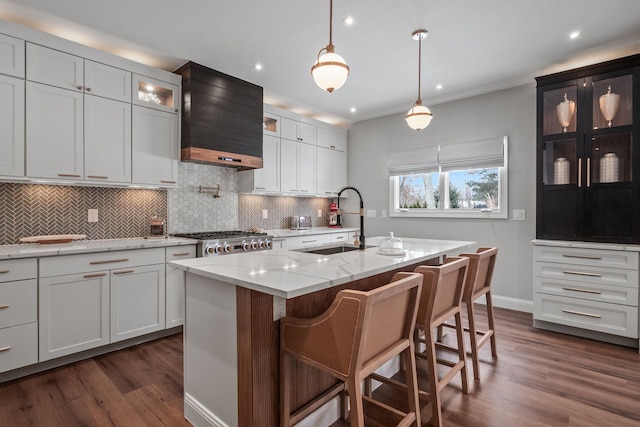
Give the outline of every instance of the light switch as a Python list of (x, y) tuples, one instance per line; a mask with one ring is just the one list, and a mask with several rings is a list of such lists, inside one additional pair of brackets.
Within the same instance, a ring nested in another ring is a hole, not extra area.
[(317, 217), (320, 218), (322, 217), (322, 209), (317, 209)]
[(381, 212), (381, 217), (383, 218), (387, 218), (388, 213), (386, 209), (383, 209)]
[(376, 210), (367, 210), (367, 218), (376, 218), (377, 214)]
[(98, 209), (88, 209), (88, 222), (92, 222), (93, 223), (98, 222)]
[(262, 212), (262, 218), (264, 219), (268, 219), (268, 211), (267, 209), (263, 209)]
[(514, 208), (512, 218), (513, 216), (513, 220), (517, 220), (524, 221), (526, 217), (525, 210), (521, 209), (515, 209)]

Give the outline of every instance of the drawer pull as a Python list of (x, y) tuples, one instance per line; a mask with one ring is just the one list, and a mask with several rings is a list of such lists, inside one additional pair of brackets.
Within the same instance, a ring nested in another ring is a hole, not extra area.
[(10, 307), (10, 305), (8, 304), (3, 304), (5, 305), (0, 305), (0, 309), (6, 309)]
[(0, 270), (0, 274), (7, 273), (11, 272), (9, 271), (11, 270)]
[(336, 240), (344, 239), (344, 236), (338, 236), (340, 237), (336, 237)]
[(596, 277), (602, 277), (602, 274), (596, 273), (592, 273), (576, 271), (563, 271), (564, 274), (579, 275), (583, 276)]
[(591, 290), (578, 288), (568, 287), (562, 287), (563, 290), (580, 292), (585, 293), (596, 294), (600, 295), (602, 292), (595, 290)]
[(11, 346), (7, 346), (7, 347), (0, 348), (0, 352), (2, 352), (7, 351), (11, 349)]
[(159, 182), (166, 184), (175, 184), (178, 182), (176, 181), (162, 180)]
[(588, 317), (597, 318), (601, 318), (601, 316), (596, 314), (586, 313), (572, 310), (564, 309), (562, 311), (566, 313), (579, 315)]
[(110, 177), (106, 176), (90, 175), (88, 175), (87, 178), (96, 179), (107, 179)]
[(126, 262), (130, 260), (127, 258), (122, 258), (120, 259), (105, 260), (97, 261), (92, 261), (91, 260), (90, 265), (96, 265), (109, 263), (122, 262)]
[(315, 242), (318, 240), (303, 240), (302, 243), (310, 243)]
[(596, 256), (576, 255), (572, 255), (565, 254), (561, 255), (564, 257), (571, 258), (585, 259), (594, 260), (602, 260), (602, 257)]
[(104, 273), (98, 273), (86, 274), (85, 273), (84, 278), (92, 278), (106, 276), (107, 273), (102, 272)]
[(62, 177), (77, 178), (81, 178), (81, 175), (73, 174), (58, 173), (57, 176)]
[(173, 256), (187, 256), (191, 254), (188, 252), (181, 252), (179, 253), (174, 253)]
[(134, 269), (130, 269), (126, 270), (116, 271), (112, 272), (115, 274), (123, 274), (130, 273), (134, 272)]

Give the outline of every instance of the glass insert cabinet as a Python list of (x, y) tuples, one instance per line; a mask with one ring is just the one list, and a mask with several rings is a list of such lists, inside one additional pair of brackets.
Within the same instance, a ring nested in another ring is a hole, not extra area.
[(536, 235), (538, 239), (551, 239), (622, 243), (640, 243), (640, 144), (639, 140), (640, 88), (640, 54), (608, 62), (537, 78), (537, 214)]

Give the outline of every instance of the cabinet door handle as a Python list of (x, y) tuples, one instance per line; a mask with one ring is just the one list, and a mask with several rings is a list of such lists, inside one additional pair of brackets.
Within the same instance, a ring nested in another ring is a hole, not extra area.
[(78, 85), (76, 86), (78, 90), (82, 90), (83, 88), (83, 86), (82, 85)]
[(82, 175), (74, 174), (68, 174), (60, 173), (56, 175), (60, 177), (80, 178), (81, 176)]
[(86, 274), (85, 273), (84, 278), (92, 278), (106, 276), (107, 273), (101, 272), (103, 273), (98, 273)]
[(120, 259), (104, 260), (96, 261), (92, 261), (91, 260), (90, 265), (94, 265), (119, 262), (125, 262), (130, 260), (127, 258), (122, 258)]
[(9, 270), (0, 270), (0, 274), (8, 273), (11, 271)]
[(90, 87), (86, 87), (86, 91), (89, 92), (91, 91), (91, 88)]
[(601, 318), (601, 316), (600, 315), (582, 312), (571, 310), (565, 309), (561, 310), (565, 313), (574, 314), (588, 317), (597, 318)]
[(186, 256), (191, 254), (188, 252), (181, 252), (179, 253), (174, 253), (173, 256)]
[(584, 293), (597, 294), (599, 295), (603, 293), (602, 292), (595, 290), (591, 290), (578, 288), (568, 287), (562, 287), (563, 290), (580, 292)]
[(596, 256), (578, 255), (574, 255), (565, 254), (561, 255), (564, 257), (571, 258), (585, 259), (594, 260), (602, 260), (602, 257)]
[(107, 179), (110, 177), (106, 176), (89, 175), (88, 174), (87, 178), (98, 179)]
[(134, 269), (127, 269), (129, 270), (125, 270), (115, 271), (112, 273), (116, 274), (123, 274), (130, 273), (134, 272)]
[(580, 158), (579, 157), (578, 166), (578, 186), (580, 189), (581, 185), (582, 163), (582, 159)]
[(10, 307), (10, 305), (8, 304), (3, 304), (5, 305), (0, 305), (0, 309), (6, 309)]
[(587, 158), (587, 187), (590, 187), (590, 158)]
[(11, 349), (11, 346), (7, 346), (7, 347), (0, 348), (0, 352), (2, 352), (7, 351)]
[(163, 183), (168, 184), (176, 184), (177, 182), (177, 181), (162, 180), (159, 182)]
[(583, 276), (596, 277), (602, 277), (602, 274), (597, 273), (593, 273), (576, 271), (564, 270), (566, 271), (563, 271), (564, 274), (579, 275)]

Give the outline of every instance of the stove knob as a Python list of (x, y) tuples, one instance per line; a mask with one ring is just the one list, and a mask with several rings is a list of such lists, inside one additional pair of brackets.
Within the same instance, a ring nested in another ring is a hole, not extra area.
[(258, 248), (258, 243), (254, 240), (252, 240), (251, 243), (251, 248), (255, 250), (256, 249)]
[(223, 248), (225, 253), (229, 253), (231, 250), (231, 246), (227, 243), (225, 243)]
[(263, 240), (259, 240), (258, 243), (258, 245), (260, 249), (264, 249), (266, 246), (265, 242)]
[(219, 254), (222, 252), (223, 248), (222, 246), (218, 245), (216, 245), (215, 247), (215, 251), (218, 255)]
[(249, 250), (250, 246), (249, 242), (243, 241), (242, 244), (242, 249), (245, 251)]
[(266, 242), (266, 246), (267, 248), (271, 248), (272, 246), (272, 242), (271, 240), (267, 240)]
[(208, 254), (214, 254), (215, 252), (215, 251), (214, 247), (211, 247), (209, 246), (205, 248), (205, 252)]

